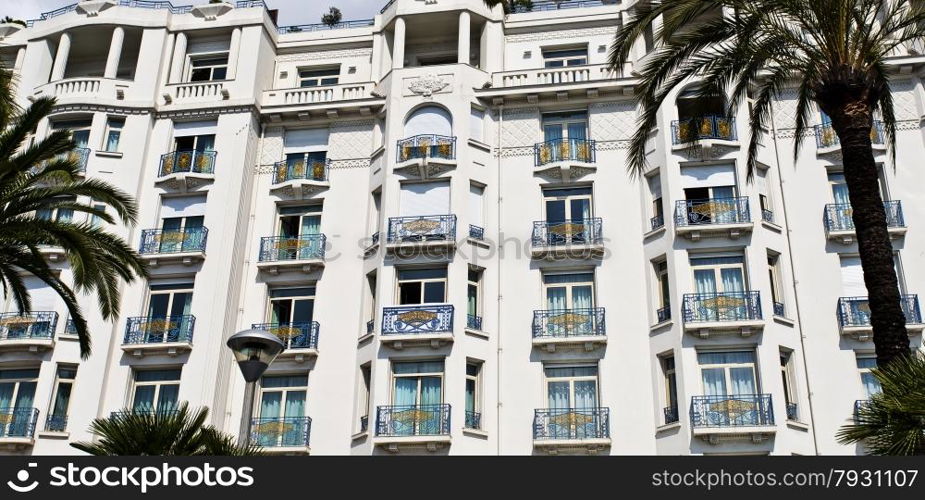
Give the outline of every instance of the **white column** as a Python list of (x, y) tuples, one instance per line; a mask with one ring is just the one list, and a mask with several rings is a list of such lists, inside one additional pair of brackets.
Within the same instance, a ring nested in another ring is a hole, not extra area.
[(242, 31), (240, 27), (236, 27), (232, 31), (229, 48), (229, 54), (228, 69), (226, 77), (228, 80), (236, 78), (236, 73), (240, 50), (240, 44)]
[(16, 71), (21, 71), (25, 57), (26, 51), (26, 47), (20, 47), (17, 52), (17, 53), (13, 69)]
[(470, 64), (470, 15), (468, 11), (462, 11), (459, 16), (458, 43), (458, 64)]
[(394, 46), (393, 53), (393, 69), (403, 69), (404, 60), (406, 28), (404, 18), (398, 17), (395, 22), (394, 34), (394, 38), (393, 42)]
[(63, 32), (60, 37), (53, 65), (51, 76), (51, 81), (61, 80), (64, 76), (65, 72), (71, 44), (71, 37), (68, 32)]
[(124, 29), (118, 26), (113, 29), (112, 37), (104, 73), (104, 78), (116, 78), (121, 57), (124, 39)]
[(184, 68), (187, 45), (187, 38), (184, 32), (180, 32), (176, 34), (170, 74), (169, 83), (178, 83), (182, 78), (182, 72)]

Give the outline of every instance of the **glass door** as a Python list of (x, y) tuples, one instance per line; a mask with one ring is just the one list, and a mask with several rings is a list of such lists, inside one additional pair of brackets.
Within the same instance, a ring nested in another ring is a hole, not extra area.
[(548, 336), (559, 337), (573, 335), (594, 335), (596, 322), (593, 273), (576, 273), (574, 274), (544, 274), (543, 278), (546, 298), (545, 329)]
[(296, 347), (310, 347), (316, 287), (304, 287), (302, 288), (283, 289), (271, 290), (270, 297), (269, 317), (268, 321), (278, 336), (287, 344), (287, 348)]
[(711, 424), (722, 425), (755, 425), (761, 421), (760, 416), (764, 410), (757, 395), (758, 391), (754, 351), (698, 353), (698, 363), (700, 364), (703, 392), (707, 399), (704, 403), (705, 416)]
[(596, 366), (575, 366), (571, 367), (546, 367), (544, 371), (546, 380), (548, 404), (547, 433), (552, 439), (578, 439), (598, 436), (597, 430), (601, 423), (598, 408), (598, 370)]
[(176, 410), (178, 398), (180, 378), (181, 373), (179, 369), (167, 369), (165, 370), (147, 370), (135, 372), (135, 384), (132, 408), (133, 412), (148, 413), (164, 413)]
[(690, 258), (696, 290), (695, 304), (688, 304), (698, 321), (728, 321), (748, 318), (748, 301), (745, 295), (746, 287), (743, 257), (715, 257), (711, 258)]
[(191, 216), (187, 217), (173, 217), (162, 219), (160, 246), (160, 253), (167, 253), (186, 252), (202, 250), (202, 240), (204, 236), (203, 226), (204, 216)]
[(307, 373), (298, 375), (264, 376), (261, 380), (260, 402), (255, 430), (258, 445), (267, 447), (304, 445), (306, 437), (302, 420), (305, 414), (307, 391)]
[(278, 232), (280, 239), (278, 260), (298, 260), (312, 258), (320, 253), (321, 241), (316, 235), (321, 233), (320, 229), (322, 206), (310, 206), (281, 208), (279, 212)]
[(24, 437), (29, 435), (32, 424), (35, 391), (39, 373), (39, 369), (9, 369), (0, 371), (0, 436)]
[(151, 285), (148, 302), (146, 322), (142, 323), (144, 338), (144, 343), (179, 342), (181, 332), (186, 332), (186, 326), (189, 321), (193, 288), (193, 283), (187, 284), (165, 285)]
[(440, 269), (407, 269), (398, 271), (398, 295), (399, 305), (438, 304), (446, 303), (446, 291), (447, 271), (445, 267)]
[(544, 209), (546, 221), (546, 245), (591, 243), (593, 239), (593, 229), (592, 192), (590, 187), (586, 188), (544, 190)]
[(583, 161), (589, 161), (586, 142), (588, 135), (588, 124), (587, 113), (583, 111), (555, 113), (543, 114), (542, 121), (544, 144), (540, 154), (542, 163), (546, 163), (572, 159), (577, 159)]
[(442, 432), (442, 407), (443, 399), (442, 386), (444, 365), (443, 361), (433, 361), (429, 362), (405, 362), (393, 364), (393, 383), (391, 423), (393, 434), (398, 435), (434, 435)]

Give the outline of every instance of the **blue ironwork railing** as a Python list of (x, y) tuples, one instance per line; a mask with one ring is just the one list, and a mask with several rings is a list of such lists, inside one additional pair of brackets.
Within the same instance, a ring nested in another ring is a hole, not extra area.
[(238, 0), (235, 5), (236, 8), (262, 8), (266, 10), (267, 6), (263, 0)]
[(664, 226), (664, 215), (658, 215), (650, 218), (650, 226), (653, 231), (660, 228)]
[(388, 243), (418, 242), (429, 241), (455, 241), (456, 235), (456, 215), (433, 215), (427, 216), (393, 217), (389, 219)]
[(367, 321), (366, 326), (366, 333), (371, 335), (374, 331), (375, 325), (375, 321), (376, 320), (372, 319)]
[(323, 259), (325, 255), (326, 236), (322, 234), (308, 234), (295, 237), (280, 236), (276, 237), (261, 237), (260, 262), (294, 261), (301, 260)]
[(37, 408), (25, 407), (2, 407), (0, 410), (0, 438), (30, 438), (34, 437), (39, 412)]
[(471, 330), (481, 331), (482, 327), (482, 316), (467, 314), (467, 328)]
[(673, 144), (677, 145), (705, 139), (716, 139), (734, 141), (737, 139), (735, 123), (734, 119), (713, 115), (696, 118), (691, 118), (683, 120), (676, 120), (671, 123)]
[(684, 319), (685, 323), (704, 322), (718, 322), (756, 320), (763, 319), (759, 291), (746, 291), (744, 292), (724, 292), (685, 294), (683, 298), (683, 307)]
[(383, 335), (394, 335), (444, 333), (453, 332), (454, 305), (415, 305), (411, 306), (384, 307), (381, 327)]
[(761, 426), (774, 426), (774, 419), (771, 394), (740, 394), (732, 395), (692, 396), (690, 415), (692, 428), (714, 427)]
[(465, 410), (465, 428), (470, 429), (481, 430), (480, 422), (481, 424), (481, 413), (473, 411)]
[(786, 403), (786, 409), (787, 419), (791, 421), (798, 421), (798, 408), (796, 403)]
[(469, 227), (469, 237), (473, 239), (480, 240), (484, 240), (484, 228), (479, 226), (471, 225)]
[(865, 407), (871, 404), (871, 399), (866, 399), (864, 400), (856, 400), (854, 404), (853, 418), (854, 424), (860, 424), (862, 420), (861, 416)]
[(5, 340), (15, 340), (38, 339), (47, 340), (53, 337), (56, 327), (58, 319), (58, 313), (53, 311), (37, 311), (23, 314), (13, 312), (0, 314), (0, 341)]
[(63, 333), (67, 335), (77, 335), (77, 332), (76, 325), (73, 319), (68, 319), (65, 325), (64, 331)]
[(365, 433), (368, 429), (369, 420), (369, 416), (368, 415), (364, 415), (360, 417), (360, 431)]
[(161, 155), (160, 163), (159, 176), (162, 177), (177, 173), (185, 173), (214, 174), (214, 169), (217, 151), (175, 151)]
[(371, 241), (370, 246), (373, 246), (378, 244), (380, 239), (380, 232), (378, 231), (371, 236)]
[(534, 247), (572, 245), (598, 245), (602, 243), (602, 218), (590, 218), (586, 219), (567, 221), (534, 221), (532, 243)]
[(448, 435), (450, 431), (450, 424), (451, 406), (447, 404), (439, 404), (435, 405), (417, 405), (383, 406), (377, 407), (376, 424), (376, 436), (396, 437), (403, 436), (419, 436)]
[[(823, 221), (827, 232), (840, 231), (853, 231), (855, 227), (853, 219), (853, 207), (849, 204), (827, 204), (825, 207)], [(891, 228), (900, 228), (905, 227), (904, 215), (900, 201), (884, 201), (884, 208), (886, 215), (887, 226)]]
[[(871, 325), (870, 318), (871, 313), (868, 300), (868, 297), (840, 297), (838, 303), (838, 309), (839, 323), (841, 327), (862, 327)], [(921, 312), (917, 295), (914, 294), (901, 296), (900, 304), (906, 319), (907, 324), (918, 324), (922, 323)]]
[(414, 159), (429, 158), (452, 159), (456, 159), (456, 137), (452, 137), (428, 134), (414, 136), (397, 141), (397, 161), (402, 162)]
[(310, 157), (310, 154), (306, 154), (301, 158), (284, 160), (274, 164), (274, 183), (277, 184), (293, 180), (307, 180), (323, 182), (328, 180), (330, 160), (320, 160)]
[(266, 331), (278, 337), (285, 345), (287, 350), (308, 349), (317, 349), (320, 327), (317, 321), (310, 322), (302, 322), (286, 324), (274, 323), (252, 324), (251, 328)]
[(772, 211), (768, 209), (762, 209), (762, 219), (767, 222), (772, 223), (774, 223), (774, 216), (773, 211)]
[(367, 27), (374, 25), (374, 19), (363, 19), (359, 20), (349, 20), (330, 25), (322, 23), (317, 23), (301, 25), (282, 26), (277, 28), (279, 34), (283, 34), (309, 32), (326, 31), (340, 29)]
[(773, 306), (773, 312), (775, 316), (781, 317), (785, 317), (785, 307), (783, 303), (774, 301)]
[(119, 5), (137, 8), (158, 9), (164, 9), (169, 11), (173, 14), (182, 14), (191, 12), (193, 6), (191, 5), (174, 6), (171, 2), (167, 1), (149, 0), (119, 0)]
[(533, 424), (533, 440), (566, 440), (605, 439), (610, 437), (609, 422), (609, 408), (596, 407), (594, 408), (564, 408), (536, 409)]
[(264, 417), (252, 419), (250, 430), (250, 442), (263, 447), (309, 447), (311, 424), (311, 417)]
[(67, 415), (61, 415), (49, 414), (46, 418), (45, 426), (44, 430), (47, 432), (65, 432), (67, 428), (67, 423), (68, 419)]
[(512, 13), (521, 13), (545, 11), (605, 6), (609, 4), (601, 0), (571, 0), (567, 1), (559, 0), (538, 0), (528, 3), (519, 3), (514, 5)]
[(685, 226), (747, 223), (751, 222), (749, 203), (747, 197), (735, 197), (731, 198), (724, 198), (689, 200), (680, 200), (676, 202), (675, 220), (678, 226)]
[[(816, 138), (818, 148), (827, 148), (840, 146), (840, 140), (833, 126), (829, 123), (827, 124), (821, 124), (814, 127)], [(871, 143), (880, 145), (884, 144), (884, 133), (882, 121), (876, 120), (873, 123), (870, 136)]]
[(206, 247), (208, 233), (208, 229), (204, 227), (196, 227), (179, 230), (172, 230), (150, 229), (142, 231), (140, 250), (141, 255), (165, 254), (194, 252), (204, 252)]
[(677, 406), (671, 406), (663, 408), (664, 420), (664, 424), (669, 424), (674, 423), (679, 421), (679, 411)]
[(605, 310), (602, 306), (594, 308), (565, 309), (553, 310), (534, 310), (533, 325), (533, 338), (563, 338), (583, 336), (606, 336), (605, 315)]
[(556, 162), (569, 161), (573, 161), (585, 163), (596, 163), (596, 141), (587, 139), (554, 139), (543, 142), (534, 144), (534, 154), (535, 166), (540, 166)]
[(670, 306), (666, 306), (661, 308), (656, 311), (657, 315), (657, 321), (660, 323), (667, 321), (671, 319), (671, 310)]
[(177, 414), (176, 404), (166, 404), (160, 408), (143, 407), (131, 409), (133, 408), (110, 412), (110, 418), (124, 418), (132, 416), (142, 416), (163, 418), (173, 416)]
[(76, 147), (69, 151), (57, 156), (58, 159), (71, 161), (75, 163), (78, 172), (85, 172), (88, 162), (90, 152), (90, 148), (80, 147)]
[(164, 317), (130, 317), (127, 321), (123, 345), (141, 345), (183, 343), (192, 343), (195, 324), (195, 315), (176, 315)]

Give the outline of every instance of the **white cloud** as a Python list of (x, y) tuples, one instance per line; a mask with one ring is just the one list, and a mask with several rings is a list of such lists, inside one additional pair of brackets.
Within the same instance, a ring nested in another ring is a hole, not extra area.
[[(279, 22), (283, 25), (310, 24), (320, 22), (321, 16), (328, 11), (329, 6), (336, 6), (342, 11), (344, 20), (364, 19), (373, 18), (385, 4), (387, 0), (330, 0), (326, 2), (322, 0), (265, 0), (269, 8), (279, 10)], [(42, 13), (54, 10), (60, 7), (74, 3), (75, 0), (0, 0), (0, 17), (8, 15), (17, 19), (31, 19), (38, 18)], [(174, 5), (184, 5), (204, 3), (208, 0), (187, 1), (181, 0), (173, 0)]]

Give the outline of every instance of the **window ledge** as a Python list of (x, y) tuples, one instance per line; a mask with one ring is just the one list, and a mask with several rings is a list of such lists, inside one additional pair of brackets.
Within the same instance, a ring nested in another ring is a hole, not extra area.
[(488, 433), (485, 431), (479, 429), (465, 428), (463, 430), (463, 434), (468, 436), (486, 439), (488, 438)]
[(673, 320), (671, 319), (667, 319), (669, 320), (664, 321), (654, 324), (649, 327), (650, 331), (659, 330), (669, 328), (673, 325)]
[(795, 321), (789, 318), (784, 317), (775, 315), (773, 318), (774, 321), (781, 324), (792, 327), (795, 325)]
[(63, 334), (63, 333), (58, 335), (58, 340), (69, 341), (79, 341), (79, 337), (77, 335), (69, 334)]
[(469, 145), (487, 152), (491, 152), (491, 146), (481, 141), (474, 139), (469, 138), (468, 143)]
[(681, 427), (680, 421), (672, 422), (673, 423), (661, 425), (656, 428), (656, 434), (657, 434), (677, 429)]
[(489, 337), (488, 333), (481, 330), (477, 330), (466, 327), (465, 332), (466, 334), (474, 337), (483, 339), (487, 340)]
[(114, 158), (122, 158), (124, 153), (120, 152), (113, 152), (100, 150), (96, 150), (95, 153), (96, 156)]
[(762, 226), (771, 230), (779, 233), (782, 232), (782, 227), (776, 223), (763, 220), (762, 221)]
[(351, 438), (352, 441), (356, 441), (362, 439), (366, 439), (369, 435), (369, 430), (365, 431), (358, 432), (352, 435)]
[(40, 431), (37, 433), (39, 438), (50, 439), (61, 439), (65, 440), (69, 439), (70, 433), (67, 431)]
[(809, 428), (809, 425), (798, 421), (792, 420), (788, 420), (786, 423), (787, 427), (790, 428), (801, 431), (808, 432)]
[(358, 344), (364, 343), (365, 342), (373, 338), (375, 334), (371, 333), (368, 333), (363, 335), (358, 338)]
[(643, 237), (644, 239), (648, 239), (653, 238), (660, 235), (666, 231), (666, 225), (662, 225), (662, 226), (656, 229), (648, 231), (649, 232), (644, 233)]

